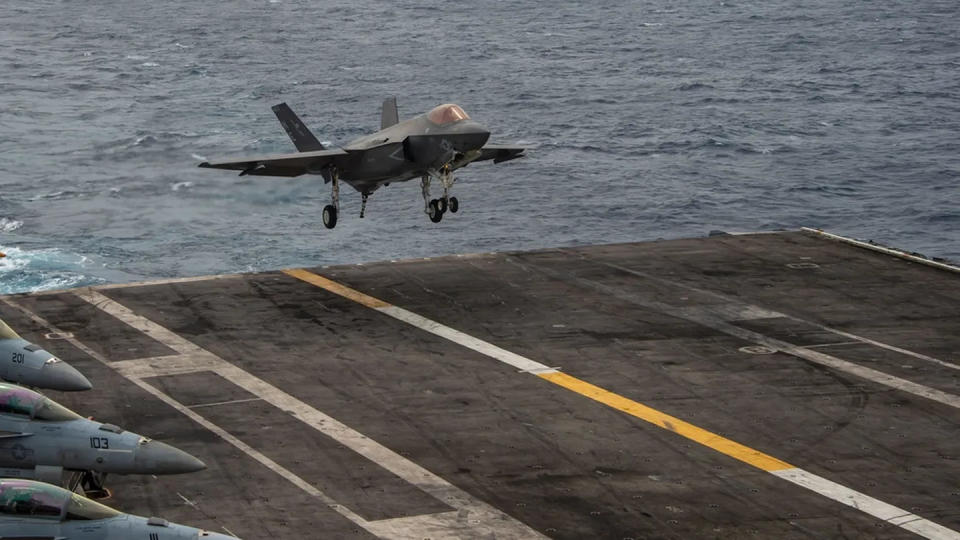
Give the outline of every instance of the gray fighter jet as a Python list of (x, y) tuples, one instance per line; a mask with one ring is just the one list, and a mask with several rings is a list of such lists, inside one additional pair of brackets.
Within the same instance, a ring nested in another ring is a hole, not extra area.
[(0, 379), (40, 388), (67, 391), (75, 391), (88, 390), (93, 386), (83, 375), (74, 368), (38, 346), (23, 339), (5, 323), (0, 319)]
[(154, 517), (148, 518), (122, 513), (114, 509), (62, 488), (39, 482), (16, 479), (2, 479), (0, 483), (0, 538), (39, 540), (128, 540), (132, 539), (155, 540), (239, 540), (235, 537), (206, 531), (191, 527), (170, 523), (163, 519)]
[(177, 474), (198, 471), (205, 468), (205, 464), (191, 455), (171, 446), (122, 429), (116, 426), (87, 419), (33, 390), (6, 383), (0, 383), (0, 477), (31, 478), (65, 486), (71, 489), (81, 487), (89, 493), (105, 493), (103, 481), (107, 473), (128, 474)]
[[(292, 154), (240, 158), (203, 162), (198, 166), (242, 171), (240, 175), (295, 177), (305, 174), (320, 174), (332, 187), (332, 203), (324, 207), (322, 217), (325, 227), (332, 228), (336, 225), (339, 212), (339, 181), (344, 181), (362, 194), (360, 218), (364, 216), (368, 197), (382, 186), (419, 177), (426, 213), (434, 223), (439, 222), (447, 210), (456, 213), (459, 208), (459, 200), (449, 194), (455, 181), (453, 171), (476, 161), (492, 160), (499, 163), (520, 157), (526, 148), (513, 145), (487, 144), (490, 133), (484, 126), (472, 120), (462, 108), (454, 104), (439, 105), (425, 114), (400, 122), (395, 98), (388, 98), (383, 104), (381, 112), (381, 130), (354, 140), (340, 148), (328, 148), (317, 139), (285, 103), (274, 106), (273, 110), (299, 152)], [(432, 178), (439, 180), (443, 188), (443, 197), (431, 200), (430, 187)]]

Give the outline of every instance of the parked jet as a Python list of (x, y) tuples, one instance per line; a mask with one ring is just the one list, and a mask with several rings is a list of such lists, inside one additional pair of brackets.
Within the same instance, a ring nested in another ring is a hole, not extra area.
[[(332, 183), (331, 203), (323, 208), (322, 219), (326, 228), (333, 228), (337, 222), (339, 211), (339, 181), (344, 181), (362, 194), (360, 218), (364, 216), (368, 197), (382, 186), (419, 177), (426, 211), (432, 222), (440, 222), (447, 209), (456, 214), (459, 207), (458, 199), (449, 195), (455, 180), (453, 171), (476, 161), (492, 160), (498, 163), (521, 157), (525, 148), (513, 145), (486, 144), (491, 134), (484, 126), (472, 120), (462, 108), (454, 104), (439, 105), (425, 114), (400, 122), (395, 97), (384, 101), (381, 112), (381, 131), (353, 140), (341, 148), (328, 148), (317, 139), (285, 103), (274, 106), (273, 110), (299, 152), (282, 155), (228, 159), (200, 163), (200, 167), (240, 170), (240, 175), (256, 175), (294, 177), (306, 174), (320, 174), (326, 183)], [(438, 199), (430, 199), (431, 178), (440, 180), (444, 195)]]
[(39, 482), (16, 479), (2, 479), (0, 483), (0, 538), (40, 540), (126, 540), (133, 539), (156, 540), (239, 540), (235, 537), (171, 523), (156, 517), (146, 518), (124, 513), (59, 487)]
[(73, 489), (79, 484), (88, 491), (104, 492), (103, 481), (107, 473), (130, 474), (177, 474), (198, 471), (206, 467), (204, 463), (187, 453), (168, 445), (122, 429), (116, 426), (87, 419), (33, 390), (0, 382), (0, 477), (33, 478)]
[(5, 323), (0, 319), (0, 379), (35, 387), (65, 391), (88, 390), (93, 386), (79, 371), (38, 346), (23, 339)]

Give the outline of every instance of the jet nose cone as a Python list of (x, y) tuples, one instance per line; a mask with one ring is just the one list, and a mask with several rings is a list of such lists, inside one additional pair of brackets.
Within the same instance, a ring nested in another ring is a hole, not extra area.
[(467, 120), (458, 125), (459, 138), (464, 142), (466, 147), (462, 150), (472, 150), (482, 148), (489, 138), (491, 134), (489, 130), (482, 125), (471, 120)]
[(66, 363), (61, 361), (45, 364), (41, 370), (42, 383), (37, 385), (50, 389), (64, 391), (83, 391), (92, 389), (92, 385), (86, 377), (73, 367)]
[(207, 468), (203, 462), (191, 455), (170, 445), (157, 441), (149, 441), (140, 446), (136, 452), (135, 463), (138, 470), (144, 473), (161, 474), (181, 474), (199, 471)]

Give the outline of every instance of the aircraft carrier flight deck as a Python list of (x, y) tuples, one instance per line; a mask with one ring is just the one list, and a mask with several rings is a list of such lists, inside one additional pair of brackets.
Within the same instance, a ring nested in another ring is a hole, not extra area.
[(79, 413), (167, 442), (205, 461), (207, 470), (186, 475), (156, 477), (108, 476), (109, 505), (126, 512), (162, 518), (252, 540), (278, 538), (564, 538), (958, 538), (960, 529), (960, 275), (949, 267), (860, 247), (808, 230), (397, 261), (170, 280), (1, 297), (0, 317), (25, 337), (78, 368), (95, 386), (88, 392), (44, 392)]

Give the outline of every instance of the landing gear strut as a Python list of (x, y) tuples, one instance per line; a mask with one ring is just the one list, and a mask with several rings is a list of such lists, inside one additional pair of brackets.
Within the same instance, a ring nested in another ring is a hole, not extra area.
[[(329, 175), (332, 183), (331, 194), (331, 204), (324, 206), (322, 213), (322, 218), (324, 226), (329, 229), (333, 229), (336, 225), (339, 211), (339, 175), (336, 168), (331, 167)], [(364, 207), (366, 202), (366, 195), (364, 195)]]
[(449, 195), (449, 192), (456, 180), (449, 165), (444, 165), (436, 175), (443, 186), (443, 196), (438, 199), (430, 199), (430, 194), (431, 174), (425, 174), (421, 179), (421, 185), (425, 206), (425, 212), (429, 217), (432, 222), (437, 223), (441, 221), (444, 214), (448, 211), (455, 213), (459, 210), (459, 202), (457, 198)]
[(81, 473), (79, 485), (82, 489), (83, 494), (89, 498), (94, 499), (101, 499), (109, 497), (111, 494), (104, 486), (104, 481), (106, 477), (106, 473), (101, 473), (93, 471), (85, 471)]
[(362, 198), (362, 202), (360, 216), (361, 219), (364, 218), (366, 206), (367, 204), (368, 198), (370, 194), (369, 192), (364, 192), (361, 194)]

